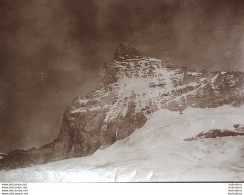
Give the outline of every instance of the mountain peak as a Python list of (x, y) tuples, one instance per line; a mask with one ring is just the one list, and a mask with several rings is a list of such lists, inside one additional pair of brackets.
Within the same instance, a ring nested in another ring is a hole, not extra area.
[(140, 55), (139, 51), (134, 48), (127, 43), (125, 42), (119, 45), (115, 51), (114, 55), (114, 59), (119, 61), (122, 60), (126, 59), (130, 59), (138, 57), (140, 57)]
[[(115, 60), (105, 63), (104, 67), (101, 71), (101, 82), (97, 89), (79, 98), (75, 98), (70, 106), (65, 110), (62, 125), (58, 137), (52, 142), (37, 149), (33, 149), (25, 151), (17, 150), (8, 153), (8, 155), (0, 155), (0, 169), (13, 169), (19, 167), (41, 164), (64, 159), (91, 155), (99, 149), (111, 145), (118, 140), (124, 139), (131, 135), (135, 130), (140, 128), (145, 125), (146, 121), (151, 118), (152, 114), (160, 110), (168, 110), (178, 112), (174, 115), (170, 114), (169, 117), (182, 115), (189, 106), (192, 111), (195, 107), (200, 109), (209, 108), (216, 108), (225, 105), (229, 105), (239, 107), (244, 104), (243, 83), (244, 73), (238, 72), (198, 72), (191, 70), (170, 66), (161, 60), (148, 57), (141, 57), (138, 51), (127, 43), (122, 43), (117, 48), (114, 55)], [(209, 132), (212, 137), (214, 131), (222, 135), (222, 126), (219, 133), (219, 129), (213, 129)], [(161, 117), (156, 117), (154, 121), (161, 120)], [(178, 117), (181, 123), (182, 117)], [(164, 119), (160, 123), (165, 124)], [(195, 139), (194, 135), (189, 137)]]

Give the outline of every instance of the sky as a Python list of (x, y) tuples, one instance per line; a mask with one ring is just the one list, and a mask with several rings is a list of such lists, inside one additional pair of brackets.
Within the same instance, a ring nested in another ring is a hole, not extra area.
[(171, 63), (192, 68), (199, 70), (204, 68), (210, 71), (218, 70), (231, 71), (244, 71), (244, 0), (150, 0), (51, 0), (0, 0), (0, 133), (0, 152), (6, 152), (17, 149), (28, 149), (32, 147), (39, 147), (52, 141), (57, 137), (61, 125), (64, 110), (72, 101), (76, 97), (95, 89), (98, 69), (104, 65), (105, 61), (113, 59), (114, 50), (121, 42), (127, 42), (138, 49), (143, 55), (171, 61)]

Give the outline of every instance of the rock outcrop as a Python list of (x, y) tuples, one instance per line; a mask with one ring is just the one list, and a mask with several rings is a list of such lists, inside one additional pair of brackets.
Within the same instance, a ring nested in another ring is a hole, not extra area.
[(220, 137), (237, 136), (244, 136), (244, 132), (234, 131), (236, 130), (220, 129), (213, 129), (215, 130), (211, 130), (207, 132), (203, 132), (194, 137), (190, 138), (184, 139), (184, 141), (191, 141), (200, 139), (205, 138), (216, 138)]
[(115, 60), (108, 62), (100, 71), (101, 79), (99, 83), (99, 87), (94, 91), (82, 97), (76, 98), (68, 108), (64, 111), (63, 121), (58, 138), (52, 142), (38, 149), (33, 149), (26, 151), (13, 151), (0, 160), (0, 169), (9, 169), (45, 163), (53, 161), (90, 155), (100, 148), (106, 147), (112, 144), (116, 141), (126, 138), (136, 130), (144, 125), (147, 120), (147, 116), (160, 109), (168, 109), (174, 111), (179, 111), (184, 115), (184, 109), (189, 106), (198, 108), (217, 107), (226, 104), (234, 106), (241, 106), (244, 102), (244, 73), (240, 72), (221, 72), (221, 71), (209, 73), (205, 72), (198, 72), (184, 68), (179, 68), (170, 66), (161, 60), (140, 56), (139, 52), (127, 44), (121, 44), (117, 49), (114, 56)]
[(137, 58), (141, 56), (139, 52), (135, 48), (131, 47), (128, 43), (123, 43), (119, 45), (114, 54), (114, 59), (119, 61), (120, 60), (130, 59)]

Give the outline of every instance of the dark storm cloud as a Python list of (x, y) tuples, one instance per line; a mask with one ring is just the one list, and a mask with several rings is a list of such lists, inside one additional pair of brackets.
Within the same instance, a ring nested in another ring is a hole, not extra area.
[(193, 67), (197, 69), (205, 68), (211, 70), (219, 69), (228, 70), (243, 70), (244, 36), (243, 38), (244, 5), (243, 1), (217, 0), (152, 0), (148, 1), (140, 0), (91, 0), (87, 1), (81, 0), (55, 0), (51, 1), (45, 0), (0, 0), (0, 61), (1, 69), (0, 74), (1, 78), (0, 89), (0, 150), (7, 151), (17, 148), (25, 148), (42, 145), (51, 141), (57, 136), (61, 122), (63, 110), (75, 97), (94, 88), (96, 81), (96, 70), (107, 60), (113, 58), (113, 52), (120, 42), (127, 41), (137, 48), (145, 55), (159, 58), (168, 59), (173, 63)]

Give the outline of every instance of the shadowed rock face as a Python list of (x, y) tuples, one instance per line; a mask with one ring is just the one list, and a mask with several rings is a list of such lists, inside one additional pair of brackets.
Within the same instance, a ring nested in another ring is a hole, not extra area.
[(215, 129), (204, 133), (205, 132), (203, 132), (199, 134), (195, 137), (184, 139), (184, 141), (191, 141), (204, 138), (216, 138), (220, 137), (235, 136), (244, 136), (244, 131), (242, 132), (232, 130), (224, 129), (225, 130), (219, 129)]
[(114, 54), (114, 59), (117, 60), (133, 59), (134, 58), (140, 57), (140, 53), (136, 49), (132, 47), (127, 43), (123, 43), (119, 45)]
[(179, 111), (184, 114), (184, 109), (189, 106), (198, 108), (217, 107), (226, 104), (234, 106), (241, 106), (244, 102), (244, 73), (240, 72), (223, 72), (219, 71), (210, 73), (191, 70), (169, 66), (161, 60), (147, 57), (141, 57), (138, 51), (127, 44), (124, 43), (119, 46), (115, 52), (115, 60), (106, 63), (101, 72), (101, 79), (96, 90), (82, 97), (76, 98), (64, 112), (63, 121), (58, 137), (52, 143), (45, 145), (38, 149), (33, 149), (26, 151), (15, 150), (11, 152), (0, 160), (0, 169), (10, 169), (44, 163), (59, 160), (90, 155), (94, 153), (97, 149), (106, 147), (112, 144), (116, 141), (126, 138), (136, 130), (144, 125), (147, 120), (148, 115), (160, 109), (168, 109), (174, 111)]

